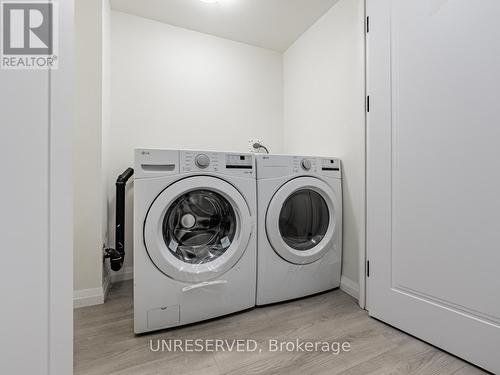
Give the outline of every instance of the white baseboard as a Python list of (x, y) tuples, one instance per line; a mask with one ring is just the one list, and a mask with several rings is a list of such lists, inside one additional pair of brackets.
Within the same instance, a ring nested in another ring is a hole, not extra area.
[(101, 304), (105, 303), (104, 302), (104, 293), (102, 287), (98, 287), (98, 288), (75, 290), (73, 300), (74, 298), (74, 308), (78, 308), (83, 307)]
[(133, 279), (133, 267), (126, 267), (121, 270), (117, 272), (115, 272), (111, 271), (111, 283), (112, 283), (129, 280)]
[(88, 289), (76, 290), (74, 292), (73, 302), (74, 308), (78, 308), (96, 305), (103, 304), (105, 301), (111, 287), (111, 278), (108, 274), (104, 279), (102, 287)]
[(350, 295), (357, 300), (359, 300), (359, 284), (348, 278), (344, 276), (341, 276), (341, 282), (340, 289), (344, 291), (346, 293)]

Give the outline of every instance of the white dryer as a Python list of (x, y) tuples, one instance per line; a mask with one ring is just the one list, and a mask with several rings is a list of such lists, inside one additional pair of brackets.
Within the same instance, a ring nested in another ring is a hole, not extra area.
[(254, 157), (250, 154), (163, 150), (137, 149), (135, 153), (134, 214), (134, 332), (139, 333), (187, 324), (231, 313), (253, 307), (255, 303), (256, 271), (256, 197)]
[(333, 158), (307, 157), (275, 155), (256, 155), (258, 210), (258, 235), (257, 306), (301, 297), (339, 287), (340, 283), (342, 248), (342, 192), (340, 160)]

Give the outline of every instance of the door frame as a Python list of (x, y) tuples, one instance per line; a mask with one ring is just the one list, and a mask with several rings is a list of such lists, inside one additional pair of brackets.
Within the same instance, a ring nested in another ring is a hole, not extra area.
[(364, 90), (365, 104), (364, 139), (365, 143), (364, 148), (364, 176), (363, 207), (361, 227), (360, 244), (359, 248), (358, 261), (359, 277), (358, 275), (359, 291), (358, 305), (363, 309), (367, 309), (367, 249), (368, 245), (367, 232), (367, 208), (368, 200), (367, 196), (368, 188), (368, 168), (367, 170), (368, 164), (368, 26), (367, 3), (368, 0), (364, 0), (363, 5), (363, 23), (364, 49), (363, 53), (364, 59)]
[(49, 192), (48, 220), (49, 252), (48, 256), (49, 282), (48, 288), (49, 308), (48, 373), (54, 375), (64, 375), (73, 373), (73, 206), (72, 173), (72, 138), (74, 118), (73, 101), (75, 89), (74, 79), (75, 69), (74, 44), (74, 0), (58, 1), (59, 13), (59, 66), (57, 70), (49, 70), (49, 102), (49, 123), (48, 128), (49, 150), (49, 166), (48, 170)]

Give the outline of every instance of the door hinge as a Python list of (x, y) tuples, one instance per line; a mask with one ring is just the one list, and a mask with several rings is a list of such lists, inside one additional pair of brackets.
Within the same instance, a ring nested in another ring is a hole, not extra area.
[(370, 111), (370, 97), (371, 96), (367, 95), (366, 100), (366, 112), (369, 113)]
[(366, 273), (367, 277), (370, 277), (370, 262), (371, 261), (367, 260), (366, 265)]
[(366, 19), (366, 33), (369, 33), (370, 26), (369, 21), (369, 16), (367, 16)]

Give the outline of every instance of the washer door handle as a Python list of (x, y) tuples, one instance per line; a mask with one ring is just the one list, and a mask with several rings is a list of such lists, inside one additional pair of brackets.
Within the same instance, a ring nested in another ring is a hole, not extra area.
[(186, 292), (191, 290), (200, 288), (213, 285), (223, 284), (227, 284), (229, 282), (226, 280), (215, 280), (213, 281), (207, 281), (192, 285), (182, 288), (182, 292)]

